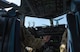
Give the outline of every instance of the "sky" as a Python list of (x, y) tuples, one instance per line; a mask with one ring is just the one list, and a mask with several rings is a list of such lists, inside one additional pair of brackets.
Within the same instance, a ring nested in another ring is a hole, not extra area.
[[(35, 26), (41, 26), (50, 25), (50, 23), (48, 19), (43, 19), (39, 18), (38, 20), (38, 18), (34, 18), (26, 17), (25, 20), (25, 26), (28, 27), (29, 26), (33, 26), (33, 23), (35, 23)], [(66, 15), (65, 13), (64, 15), (60, 16), (54, 19), (64, 18), (59, 21), (59, 24), (67, 24)], [(22, 1), (18, 0), (7, 0), (5, 1), (9, 1), (9, 2), (17, 4), (19, 6), (20, 6), (20, 2)], [(56, 24), (56, 20), (55, 22), (53, 18), (53, 22), (55, 26)], [(29, 25), (29, 23), (30, 23), (30, 24)]]

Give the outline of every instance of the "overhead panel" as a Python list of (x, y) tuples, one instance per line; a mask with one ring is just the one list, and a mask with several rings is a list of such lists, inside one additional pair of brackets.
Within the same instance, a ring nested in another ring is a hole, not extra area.
[[(24, 7), (25, 11), (24, 12), (26, 15), (40, 17), (44, 17), (49, 18), (58, 16), (66, 12), (68, 7), (67, 8), (67, 3), (71, 3), (67, 1), (70, 1), (68, 0), (22, 0), (21, 7), (24, 6), (25, 8)], [(27, 7), (29, 7), (31, 11), (32, 14), (27, 13), (27, 10), (29, 12)]]
[[(46, 18), (54, 18), (65, 13), (66, 13), (67, 9), (68, 11), (68, 7), (69, 5), (71, 0), (21, 0), (21, 4), (19, 9), (20, 13), (22, 13), (27, 16), (32, 16)], [(11, 4), (1, 1), (0, 2), (0, 8), (5, 8), (13, 6), (14, 8), (14, 4), (11, 5)], [(17, 7), (16, 4), (15, 7)], [(68, 4), (67, 5), (67, 3), (68, 3)]]
[(1, 0), (0, 1), (0, 8), (7, 8), (11, 7), (9, 3), (5, 1)]

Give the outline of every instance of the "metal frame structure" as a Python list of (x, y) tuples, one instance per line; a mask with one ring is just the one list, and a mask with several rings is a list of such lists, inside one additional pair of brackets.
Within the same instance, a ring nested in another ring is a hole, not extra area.
[(70, 11), (67, 15), (67, 18), (69, 30), (70, 34), (69, 32), (68, 37), (70, 36), (70, 38), (68, 40), (69, 45), (68, 43), (69, 47), (68, 48), (68, 52), (80, 52), (80, 0), (72, 0), (70, 9), (71, 13)]

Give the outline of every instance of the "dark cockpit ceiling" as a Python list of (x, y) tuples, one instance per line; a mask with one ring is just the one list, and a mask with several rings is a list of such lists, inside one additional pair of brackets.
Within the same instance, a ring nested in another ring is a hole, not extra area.
[[(61, 15), (66, 13), (69, 9), (69, 3), (72, 1), (70, 0), (21, 0), (21, 4), (19, 8), (20, 13), (22, 13), (27, 16), (37, 17), (42, 18), (54, 18)], [(9, 7), (11, 6), (9, 5), (6, 6), (4, 3), (5, 7)], [(0, 3), (0, 7), (3, 7), (1, 5)]]
[(26, 14), (24, 15), (33, 16), (45, 18), (54, 18), (63, 14), (67, 12), (69, 10), (68, 6), (69, 8), (69, 3), (72, 1), (69, 0), (22, 0), (21, 3), (21, 8), (24, 10), (21, 10), (25, 12), (22, 12)]
[(4, 1), (0, 0), (0, 8), (7, 8), (11, 7), (9, 3)]

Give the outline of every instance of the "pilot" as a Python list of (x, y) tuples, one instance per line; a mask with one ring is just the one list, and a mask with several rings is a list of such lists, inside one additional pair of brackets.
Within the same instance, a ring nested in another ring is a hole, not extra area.
[(22, 27), (21, 30), (21, 37), (22, 41), (21, 42), (22, 48), (22, 52), (26, 52), (26, 50), (29, 52), (33, 52), (31, 51), (36, 52), (36, 48), (37, 49), (41, 48), (44, 44), (50, 40), (50, 35), (47, 35), (43, 36), (43, 39), (33, 37), (35, 36), (33, 35), (24, 27)]

